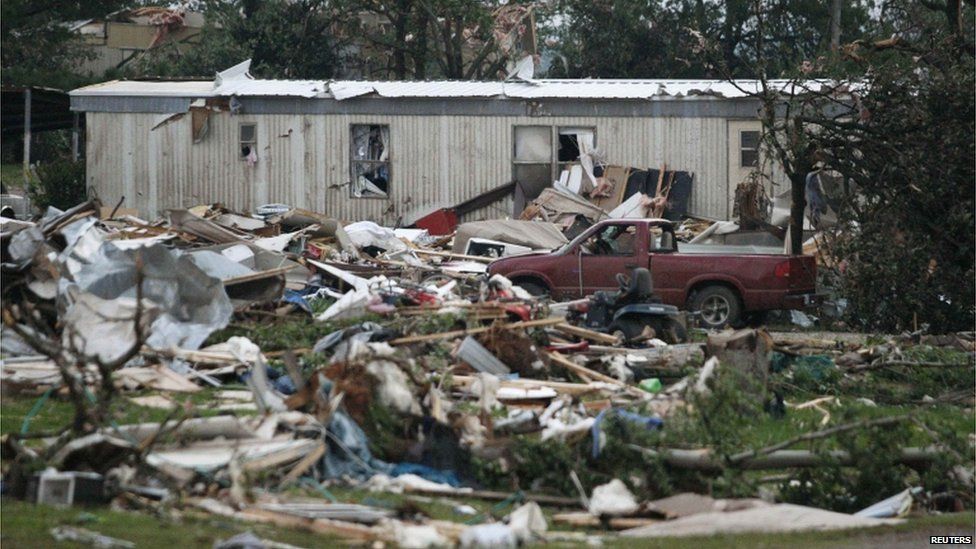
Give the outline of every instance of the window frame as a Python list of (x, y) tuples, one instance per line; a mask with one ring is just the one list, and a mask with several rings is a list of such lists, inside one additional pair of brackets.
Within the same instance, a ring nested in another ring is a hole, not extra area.
[[(246, 161), (248, 155), (242, 153), (244, 146), (248, 146), (256, 153), (258, 146), (258, 141), (257, 122), (246, 122), (242, 121), (238, 123), (238, 159), (242, 161)], [(242, 130), (245, 126), (251, 126), (253, 129), (253, 141), (243, 141)]]
[[(597, 148), (598, 138), (597, 126), (567, 125), (525, 124), (513, 124), (511, 134), (512, 140), (511, 144), (512, 164), (511, 173), (512, 181), (516, 181), (516, 165), (529, 165), (534, 166), (549, 165), (550, 181), (558, 181), (562, 171), (572, 164), (578, 164), (580, 160), (562, 162), (558, 160), (560, 130), (575, 128), (592, 130), (594, 136), (593, 141), (594, 148)], [(548, 162), (523, 160), (517, 160), (516, 155), (516, 135), (519, 128), (548, 128), (550, 135), (550, 152)]]
[[(592, 130), (593, 136), (593, 145), (596, 149), (598, 140), (597, 126), (580, 126), (572, 125), (570, 126), (554, 126), (553, 157), (555, 160), (555, 168), (553, 171), (553, 181), (558, 180), (560, 175), (563, 170), (574, 164), (580, 164), (578, 157), (576, 161), (559, 161), (559, 137), (562, 130), (575, 128), (580, 129), (587, 129)], [(577, 148), (579, 146), (577, 141)]]
[[(760, 164), (760, 160), (759, 156), (761, 145), (761, 140), (762, 136), (760, 130), (739, 130), (739, 168), (758, 168)], [(744, 144), (744, 135), (748, 133), (752, 133), (756, 134), (756, 143), (755, 147), (746, 147)], [(743, 161), (743, 154), (747, 152), (755, 152), (755, 164), (745, 164)]]
[[(392, 184), (393, 180), (392, 169), (392, 149), (389, 143), (384, 143), (384, 150), (387, 154), (387, 160), (359, 160), (355, 158), (356, 154), (356, 149), (353, 131), (356, 126), (369, 126), (386, 127), (390, 136), (390, 141), (392, 141), (392, 126), (388, 123), (359, 122), (349, 123), (348, 131), (349, 141), (349, 174), (350, 178), (349, 189), (349, 197), (353, 199), (365, 199), (369, 200), (382, 199), (390, 199), (392, 195)], [(386, 165), (388, 177), (386, 194), (383, 196), (356, 196), (353, 192), (353, 183), (357, 177), (356, 172), (356, 168), (357, 164), (366, 164), (371, 166), (382, 165)]]

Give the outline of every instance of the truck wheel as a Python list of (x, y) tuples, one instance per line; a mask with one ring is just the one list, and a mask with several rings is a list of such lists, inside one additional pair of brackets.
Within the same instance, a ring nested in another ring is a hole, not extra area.
[(514, 284), (520, 287), (533, 296), (540, 297), (549, 295), (549, 290), (542, 285), (535, 282), (527, 281), (520, 282), (514, 282)]
[(705, 327), (711, 329), (721, 329), (728, 325), (735, 325), (740, 323), (742, 308), (736, 293), (724, 286), (712, 285), (699, 290), (692, 299), (689, 309), (699, 312), (701, 324)]

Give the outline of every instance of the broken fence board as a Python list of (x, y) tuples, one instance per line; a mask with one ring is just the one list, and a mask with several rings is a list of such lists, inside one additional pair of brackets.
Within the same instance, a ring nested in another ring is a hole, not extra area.
[(566, 323), (555, 324), (555, 329), (561, 332), (581, 338), (601, 343), (605, 343), (611, 345), (615, 345), (620, 343), (620, 339), (615, 336), (579, 327)]

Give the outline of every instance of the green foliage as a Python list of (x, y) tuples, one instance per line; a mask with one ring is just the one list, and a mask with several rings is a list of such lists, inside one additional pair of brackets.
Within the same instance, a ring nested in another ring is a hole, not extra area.
[[(907, 487), (919, 485), (932, 492), (956, 492), (962, 495), (971, 493), (971, 487), (963, 485), (952, 470), (959, 465), (972, 462), (972, 450), (961, 433), (949, 422), (940, 421), (937, 417), (931, 416), (924, 421), (922, 428), (912, 422), (904, 422), (891, 426), (868, 428), (840, 434), (830, 445), (819, 441), (814, 446), (826, 455), (827, 450), (838, 448), (849, 453), (853, 461), (851, 466), (830, 465), (801, 470), (780, 487), (780, 496), (784, 501), (825, 508), (841, 512), (855, 512)], [(944, 449), (932, 464), (920, 472), (898, 462), (902, 447), (938, 444)], [(856, 409), (841, 409), (837, 423), (843, 423), (856, 419)]]
[(52, 206), (62, 209), (70, 208), (84, 201), (87, 197), (86, 187), (85, 162), (65, 159), (58, 159), (51, 162), (40, 164), (37, 169), (38, 181), (32, 183), (27, 190), (29, 196), (36, 207), (43, 209)]
[(5, 85), (31, 85), (70, 89), (91, 80), (72, 71), (76, 64), (91, 56), (91, 52), (84, 45), (79, 35), (70, 31), (66, 23), (93, 17), (101, 17), (135, 3), (130, 0), (87, 0), (83, 2), (66, 2), (55, 0), (4, 0), (0, 5), (0, 59), (2, 63), (0, 78)]
[(972, 329), (974, 321), (976, 246), (974, 167), (976, 123), (976, 73), (972, 62), (974, 7), (967, 5), (945, 17), (927, 3), (893, 2), (893, 24), (881, 38), (898, 35), (899, 42), (875, 49), (855, 49), (848, 75), (865, 89), (840, 116), (803, 120), (810, 145), (831, 169), (843, 176), (844, 195), (838, 209), (843, 229), (829, 250), (839, 261), (838, 278), (841, 292), (849, 301), (847, 320), (851, 325), (864, 330), (900, 331), (928, 324), (934, 332)]
[(142, 60), (129, 69), (132, 73), (168, 76), (187, 76), (212, 77), (215, 73), (252, 58), (251, 73), (257, 77), (293, 79), (305, 78), (326, 79), (335, 75), (339, 62), (340, 45), (333, 31), (335, 25), (345, 17), (342, 8), (324, 0), (305, 0), (296, 2), (287, 0), (236, 0), (232, 1), (204, 0), (204, 13), (206, 21), (198, 42), (189, 47), (182, 44), (170, 43), (150, 51)]
[[(583, 0), (560, 0), (553, 11), (560, 15), (558, 24), (551, 24), (544, 29), (556, 60), (551, 70), (551, 76), (568, 77), (638, 78), (719, 78), (729, 75), (740, 78), (756, 78), (758, 69), (771, 78), (794, 72), (804, 60), (814, 60), (829, 49), (830, 3), (810, 0), (739, 0), (717, 3), (708, 3), (686, 0), (664, 3), (633, 0), (608, 0), (596, 2)], [(848, 39), (859, 37), (869, 24), (871, 1), (845, 2), (841, 19), (843, 38)], [(715, 43), (717, 57), (714, 61), (701, 53), (697, 34)], [(757, 36), (756, 6), (768, 18), (762, 36)], [(764, 59), (762, 68), (756, 66), (759, 56)], [(753, 48), (760, 37), (761, 49)]]

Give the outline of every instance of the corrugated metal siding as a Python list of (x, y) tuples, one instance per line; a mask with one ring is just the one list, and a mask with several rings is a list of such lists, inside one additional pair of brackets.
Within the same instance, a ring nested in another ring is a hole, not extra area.
[[(691, 211), (708, 217), (727, 218), (727, 122), (720, 118), (496, 117), (321, 115), (239, 115), (215, 112), (210, 118), (208, 134), (202, 143), (192, 144), (189, 114), (150, 131), (157, 115), (137, 113), (91, 113), (87, 116), (91, 141), (87, 149), (90, 182), (106, 204), (126, 195), (126, 207), (136, 207), (149, 217), (167, 208), (219, 202), (246, 212), (263, 203), (279, 202), (320, 211), (345, 220), (369, 219), (385, 223), (409, 222), (435, 209), (457, 204), (511, 180), (513, 125), (596, 126), (598, 147), (612, 164), (655, 168), (666, 162), (669, 168), (695, 173)], [(349, 127), (353, 124), (389, 124), (391, 129), (391, 196), (387, 199), (354, 199), (349, 194)], [(245, 122), (257, 123), (259, 162), (252, 167), (239, 158), (238, 125)], [(512, 213), (510, 201), (467, 215), (468, 219), (503, 217)]]

